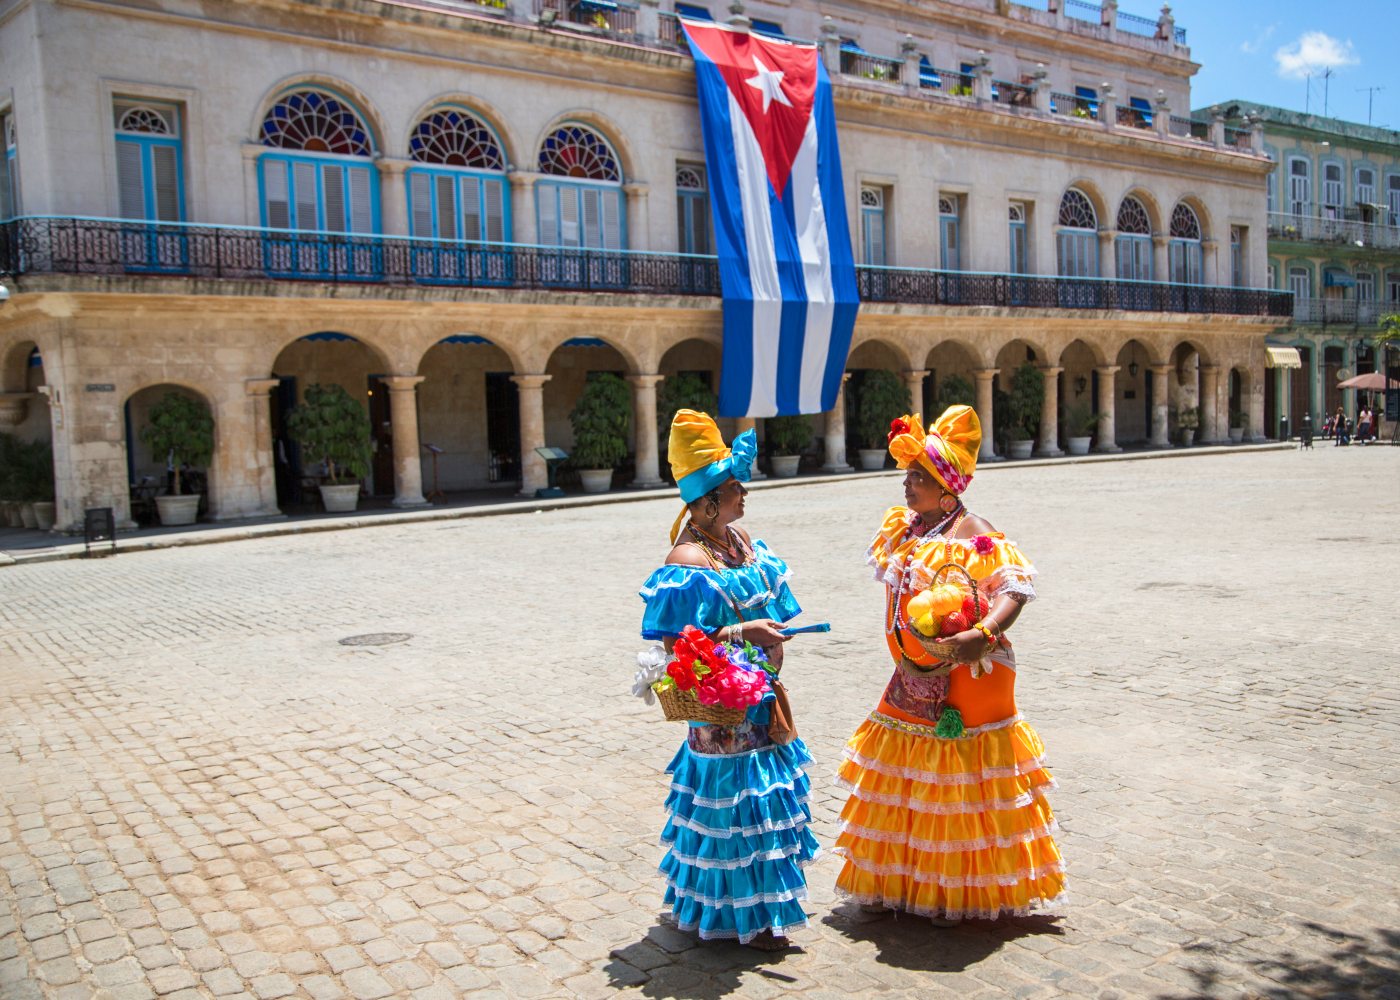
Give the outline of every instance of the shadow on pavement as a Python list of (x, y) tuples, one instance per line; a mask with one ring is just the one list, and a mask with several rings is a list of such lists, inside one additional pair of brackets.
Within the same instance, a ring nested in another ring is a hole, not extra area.
[[(1355, 997), (1400, 998), (1400, 931), (1388, 928), (1377, 929), (1374, 939), (1305, 920), (1300, 928), (1323, 946), (1317, 952), (1303, 956), (1290, 949), (1267, 958), (1250, 958), (1247, 964), (1254, 976), (1266, 981), (1248, 983), (1250, 997), (1286, 1000), (1301, 997)], [(1161, 994), (1162, 1000), (1173, 1000), (1178, 997), (1207, 998), (1239, 996), (1242, 984), (1238, 981), (1239, 961), (1228, 954), (1228, 948), (1200, 943), (1186, 946), (1185, 953), (1205, 959), (1188, 970), (1197, 982), (1190, 994)], [(1216, 962), (1228, 963), (1228, 971)]]
[(612, 950), (610, 961), (604, 968), (614, 989), (636, 989), (645, 997), (675, 997), (684, 1000), (718, 1000), (740, 990), (745, 972), (786, 985), (796, 984), (796, 977), (783, 973), (779, 968), (787, 958), (802, 955), (802, 947), (795, 946), (781, 952), (764, 952), (732, 942), (719, 941), (701, 942), (694, 934), (686, 934), (659, 922), (640, 941)]
[(950, 928), (937, 927), (922, 917), (891, 913), (884, 916), (871, 916), (862, 913), (856, 905), (848, 903), (840, 905), (824, 918), (823, 922), (851, 941), (872, 943), (877, 949), (876, 962), (910, 971), (961, 972), (980, 963), (1012, 939), (1034, 935), (1063, 935), (1056, 916), (1027, 916), (993, 921), (975, 920)]

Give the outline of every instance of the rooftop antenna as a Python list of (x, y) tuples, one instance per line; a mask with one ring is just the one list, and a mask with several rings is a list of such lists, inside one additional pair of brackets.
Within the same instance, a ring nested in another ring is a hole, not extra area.
[(1327, 67), (1322, 74), (1324, 82), (1324, 107), (1323, 116), (1328, 117), (1328, 99), (1330, 78), (1335, 74), (1331, 67)]
[(1368, 126), (1372, 125), (1372, 116), (1374, 93), (1386, 89), (1384, 86), (1371, 86), (1373, 87), (1356, 88), (1357, 92), (1368, 91)]
[(1309, 70), (1305, 76), (1305, 114), (1310, 114), (1311, 83), (1311, 71)]

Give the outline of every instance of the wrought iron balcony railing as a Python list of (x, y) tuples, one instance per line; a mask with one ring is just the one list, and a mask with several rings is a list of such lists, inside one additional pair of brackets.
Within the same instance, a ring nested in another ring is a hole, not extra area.
[(1351, 299), (1299, 298), (1294, 301), (1293, 317), (1296, 322), (1310, 324), (1364, 326), (1379, 325), (1385, 316), (1397, 311), (1393, 305), (1373, 301)]
[[(1334, 244), (1349, 244), (1359, 248), (1392, 249), (1400, 248), (1400, 226), (1380, 224), (1343, 218), (1291, 213), (1270, 213), (1268, 219), (1268, 235), (1272, 238)], [(1375, 210), (1375, 218), (1384, 218), (1391, 214), (1382, 210)]]
[[(21, 275), (43, 274), (298, 281), (345, 284), (605, 292), (638, 294), (720, 296), (718, 259), (701, 255), (598, 250), (501, 243), (473, 243), (405, 237), (32, 215), (0, 223), (0, 271)], [(1291, 292), (1109, 279), (1025, 275), (887, 267), (859, 267), (859, 292), (863, 301), (950, 306), (986, 306), (1040, 309), (1119, 310), (1282, 317), (1293, 315)]]

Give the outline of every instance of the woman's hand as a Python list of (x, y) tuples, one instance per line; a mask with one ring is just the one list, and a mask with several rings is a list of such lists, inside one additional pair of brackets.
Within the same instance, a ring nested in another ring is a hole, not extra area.
[(783, 666), (785, 649), (782, 645), (772, 645), (763, 648), (763, 652), (768, 659), (769, 665), (776, 671), (780, 671)]
[(759, 619), (742, 623), (741, 632), (744, 640), (756, 646), (766, 648), (776, 646), (786, 642), (792, 637), (780, 635), (781, 624), (770, 619)]
[(982, 632), (976, 629), (969, 629), (938, 640), (951, 646), (954, 652), (948, 661), (959, 663), (975, 663), (992, 650), (993, 646)]

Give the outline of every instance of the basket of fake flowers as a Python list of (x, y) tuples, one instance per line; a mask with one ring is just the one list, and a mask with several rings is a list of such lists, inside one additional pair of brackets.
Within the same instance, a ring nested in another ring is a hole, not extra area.
[(660, 701), (666, 721), (691, 721), (717, 725), (735, 726), (744, 722), (748, 708), (761, 703), (770, 690), (768, 660), (753, 644), (716, 643), (695, 627), (687, 626), (676, 640), (669, 658), (659, 646), (640, 654), (634, 692), (650, 703), (652, 694)]
[(962, 566), (947, 562), (935, 572), (931, 586), (915, 595), (908, 602), (906, 616), (914, 636), (930, 655), (943, 662), (950, 662), (955, 654), (954, 647), (946, 640), (968, 629), (985, 616), (989, 607), (987, 599), (981, 594), (971, 576)]

